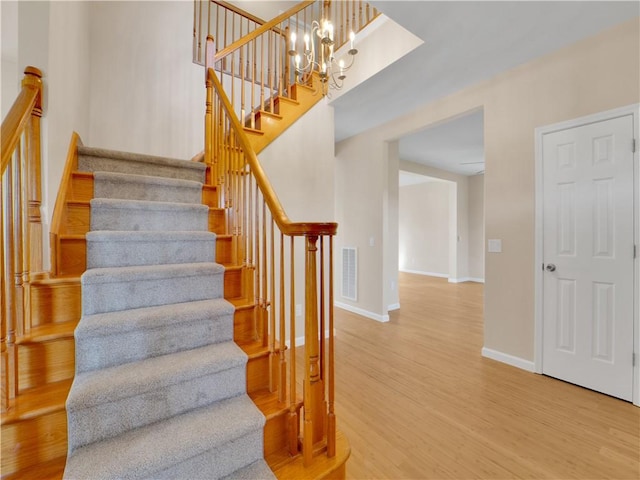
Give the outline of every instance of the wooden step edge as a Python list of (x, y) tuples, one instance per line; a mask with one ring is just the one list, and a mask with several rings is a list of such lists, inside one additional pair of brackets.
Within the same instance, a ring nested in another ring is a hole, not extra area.
[[(284, 402), (280, 402), (278, 399), (279, 395), (278, 392), (271, 392), (267, 389), (262, 389), (249, 393), (249, 396), (256, 405), (261, 411), (267, 420), (274, 418), (280, 415), (288, 413), (290, 411), (289, 396), (288, 388)], [(302, 407), (303, 401), (301, 397), (298, 397), (295, 403), (296, 410)]]
[(90, 201), (74, 200), (67, 200), (66, 203), (67, 206), (74, 206), (78, 207), (89, 208), (90, 206)]
[(2, 476), (2, 480), (27, 480), (61, 480), (63, 477), (64, 469), (66, 465), (66, 455), (54, 459), (39, 463), (5, 476)]
[(274, 102), (279, 102), (283, 101), (292, 105), (296, 106), (300, 104), (301, 103), (297, 100), (289, 97), (283, 96), (277, 96), (274, 100)]
[(76, 170), (76, 171), (71, 172), (72, 177), (77, 177), (92, 178), (90, 179), (94, 178), (94, 172), (90, 172), (80, 171)]
[(80, 284), (80, 275), (74, 275), (53, 277), (48, 275), (37, 278), (32, 278), (31, 283), (31, 287), (40, 285), (44, 286), (67, 285), (73, 285)]
[(67, 379), (61, 381), (30, 389), (20, 393), (8, 410), (2, 414), (2, 419), (1, 424), (6, 425), (37, 417), (65, 409), (65, 404), (73, 379)]
[(326, 453), (320, 453), (315, 456), (309, 466), (305, 468), (302, 455), (298, 455), (294, 457), (290, 457), (286, 451), (279, 451), (267, 456), (266, 460), (276, 477), (280, 480), (297, 480), (303, 478), (307, 480), (324, 480), (345, 478), (346, 472), (346, 463), (351, 453), (351, 448), (347, 438), (340, 430), (336, 434), (336, 452), (335, 456), (330, 458), (326, 456)]
[(35, 344), (67, 338), (74, 338), (74, 331), (77, 325), (77, 321), (69, 321), (65, 322), (46, 324), (32, 328), (28, 334), (18, 337), (15, 343), (19, 345)]
[(61, 240), (86, 240), (86, 234), (59, 234), (58, 237)]
[(243, 129), (246, 133), (252, 134), (255, 135), (262, 136), (266, 133), (263, 131), (251, 128), (247, 126), (244, 126)]
[(233, 298), (229, 299), (225, 299), (235, 306), (236, 311), (240, 310), (244, 310), (251, 309), (255, 307), (256, 307), (256, 303), (245, 298)]
[(255, 115), (267, 116), (265, 117), (270, 117), (277, 120), (281, 120), (283, 117), (282, 115), (265, 110), (258, 110)]

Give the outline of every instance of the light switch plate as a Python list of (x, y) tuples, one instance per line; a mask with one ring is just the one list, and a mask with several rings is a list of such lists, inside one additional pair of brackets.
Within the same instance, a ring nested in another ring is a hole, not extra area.
[(502, 240), (500, 239), (489, 239), (488, 242), (488, 252), (491, 253), (501, 253), (502, 251)]

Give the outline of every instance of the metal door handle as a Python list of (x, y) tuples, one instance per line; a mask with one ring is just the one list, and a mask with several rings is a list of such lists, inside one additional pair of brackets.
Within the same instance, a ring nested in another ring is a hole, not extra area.
[(556, 266), (553, 264), (547, 264), (546, 266), (546, 270), (550, 272), (554, 272), (556, 270)]

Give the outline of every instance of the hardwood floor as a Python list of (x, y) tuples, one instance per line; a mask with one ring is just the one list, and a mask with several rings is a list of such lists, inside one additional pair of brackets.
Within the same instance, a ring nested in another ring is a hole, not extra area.
[(351, 442), (352, 454), (347, 464), (347, 479), (463, 479), (472, 478), (505, 479), (519, 478), (580, 479), (640, 479), (640, 409), (631, 404), (544, 376), (530, 373), (481, 357), (483, 338), (482, 307), (483, 285), (471, 283), (449, 284), (447, 280), (400, 273), (401, 310), (392, 313), (390, 323), (382, 324), (336, 308), (336, 363), (337, 367), (336, 408), (339, 427)]

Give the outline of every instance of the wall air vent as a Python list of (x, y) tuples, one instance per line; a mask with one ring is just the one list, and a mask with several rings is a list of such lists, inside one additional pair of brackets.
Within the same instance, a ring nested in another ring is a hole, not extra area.
[(350, 300), (357, 301), (357, 251), (355, 247), (342, 247), (342, 297)]

